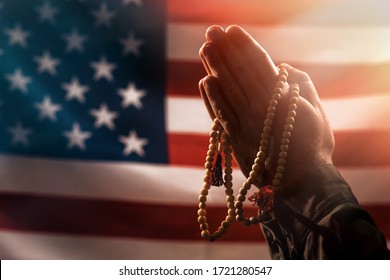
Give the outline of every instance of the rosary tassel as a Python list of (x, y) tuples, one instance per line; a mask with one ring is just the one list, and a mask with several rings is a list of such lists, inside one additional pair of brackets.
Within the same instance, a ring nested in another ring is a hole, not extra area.
[(217, 157), (216, 162), (212, 170), (211, 182), (211, 185), (216, 186), (221, 186), (224, 184), (222, 172), (222, 157), (220, 153), (218, 153)]

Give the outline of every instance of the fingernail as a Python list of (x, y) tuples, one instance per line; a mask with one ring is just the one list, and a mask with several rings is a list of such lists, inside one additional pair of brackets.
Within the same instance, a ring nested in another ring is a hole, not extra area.
[(224, 33), (223, 29), (219, 26), (212, 26), (207, 30), (206, 34), (208, 38), (212, 41), (217, 41), (221, 39), (224, 34)]

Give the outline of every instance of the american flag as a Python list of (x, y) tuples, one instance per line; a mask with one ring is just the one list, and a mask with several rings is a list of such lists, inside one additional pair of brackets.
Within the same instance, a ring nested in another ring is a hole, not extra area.
[[(390, 239), (390, 78), (390, 30), (389, 3), (385, 0), (299, 0), (295, 1), (229, 0), (101, 0), (37, 1), (1, 0), (0, 6), (0, 259), (268, 259), (270, 255), (259, 227), (245, 228), (235, 223), (223, 238), (212, 244), (201, 239), (197, 219), (197, 197), (202, 184), (204, 159), (208, 142), (208, 133), (211, 122), (198, 94), (197, 83), (205, 74), (198, 57), (198, 50), (204, 40), (204, 32), (210, 24), (240, 24), (268, 50), (276, 63), (286, 62), (309, 73), (315, 84), (335, 132), (336, 144), (334, 160), (361, 203), (370, 213), (385, 236)], [(217, 227), (225, 215), (224, 193), (215, 189), (208, 201), (208, 222)], [(244, 179), (237, 169), (234, 173), (234, 184), (238, 187)]]

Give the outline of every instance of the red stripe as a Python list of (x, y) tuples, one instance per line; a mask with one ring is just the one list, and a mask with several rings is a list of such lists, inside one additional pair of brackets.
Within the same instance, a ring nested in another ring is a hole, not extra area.
[[(128, 202), (79, 199), (75, 198), (55, 197), (20, 194), (0, 193), (0, 228), (11, 230), (86, 235), (119, 237), (148, 238), (166, 240), (185, 240), (202, 241), (199, 226), (197, 222), (197, 198), (194, 196), (194, 204), (190, 206), (147, 204)], [(246, 228), (243, 235), (243, 225), (234, 222), (222, 240), (229, 241), (264, 241), (260, 228), (256, 226)], [(226, 216), (226, 209), (222, 207), (212, 207), (208, 209), (207, 217), (211, 230), (215, 230), (219, 227), (221, 222)], [(256, 209), (248, 209), (248, 216), (256, 213)]]
[[(336, 146), (333, 158), (335, 164), (340, 167), (343, 166), (354, 167), (352, 166), (366, 167), (381, 166), (390, 165), (390, 131), (350, 131), (346, 132), (336, 131), (335, 134)], [(186, 134), (170, 133), (168, 137), (169, 153), (169, 157), (170, 163), (176, 165), (203, 166), (205, 161), (206, 152), (208, 144), (208, 135), (190, 135)]]
[(323, 2), (329, 3), (329, 1), (321, 0), (313, 1), (311, 0), (285, 1), (282, 6), (279, 2), (252, 0), (245, 0), (245, 2), (234, 0), (215, 0), (211, 1), (207, 0), (170, 0), (168, 3), (168, 20), (172, 22), (190, 23), (231, 24), (277, 24), (289, 21), (306, 12), (312, 8), (317, 8)]
[[(390, 93), (390, 79), (388, 79), (388, 73), (390, 73), (390, 64), (374, 65), (339, 65), (329, 64), (325, 65), (303, 64), (294, 64), (293, 66), (308, 73), (313, 81), (321, 98), (335, 98), (366, 95), (370, 93)], [(171, 96), (199, 96), (198, 85), (198, 81), (206, 75), (205, 71), (199, 60), (198, 62), (169, 61), (168, 66), (168, 94)]]
[[(59, 197), (54, 197), (20, 194), (0, 193), (0, 228), (9, 230), (84, 235), (115, 237), (147, 238), (165, 240), (182, 240), (201, 241), (200, 231), (197, 221), (197, 206), (194, 198), (194, 205), (188, 206), (149, 204), (145, 204), (128, 202), (93, 200)], [(260, 242), (265, 240), (258, 225), (247, 228), (239, 223), (233, 223), (221, 240), (222, 241), (251, 242)], [(374, 205), (366, 207), (385, 236), (390, 238), (390, 224), (387, 217), (382, 213), (389, 213), (390, 205)], [(220, 207), (209, 207), (207, 211), (207, 218), (211, 228), (217, 228), (226, 215), (226, 208)], [(254, 215), (256, 211), (253, 207), (247, 210), (247, 215)]]

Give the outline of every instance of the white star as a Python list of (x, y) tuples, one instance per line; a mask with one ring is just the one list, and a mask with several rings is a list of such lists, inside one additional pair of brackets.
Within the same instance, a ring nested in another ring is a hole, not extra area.
[(83, 52), (84, 50), (83, 44), (86, 40), (86, 36), (83, 36), (79, 34), (77, 30), (73, 29), (71, 33), (63, 36), (64, 38), (67, 42), (66, 50), (67, 52), (71, 52), (73, 50), (80, 51), (78, 52)]
[(18, 122), (15, 127), (12, 127), (7, 130), (12, 134), (12, 139), (11, 143), (14, 145), (18, 144), (19, 143), (23, 144), (24, 146), (28, 146), (29, 144), (29, 142), (27, 138), (30, 133), (32, 132), (31, 129), (25, 128), (23, 126), (20, 122)]
[(14, 73), (15, 74), (7, 74), (6, 77), (10, 82), (11, 83), (11, 87), (10, 85), (11, 90), (19, 90), (24, 93), (26, 93), (28, 92), (27, 85), (33, 80), (29, 77), (28, 76), (24, 76), (20, 69), (16, 69)]
[(50, 23), (54, 24), (55, 20), (54, 16), (58, 13), (58, 9), (52, 6), (51, 5), (49, 2), (45, 2), (43, 5), (37, 8), (36, 9), (39, 14), (39, 20), (42, 22), (47, 21)]
[(100, 78), (105, 78), (109, 81), (112, 81), (113, 79), (112, 72), (116, 67), (117, 66), (113, 63), (109, 63), (104, 56), (100, 59), (100, 61), (91, 63), (91, 67), (94, 68), (95, 72), (94, 79), (97, 80), (102, 79)]
[(139, 56), (140, 52), (139, 51), (140, 46), (144, 43), (143, 40), (139, 40), (135, 38), (133, 34), (130, 33), (127, 38), (121, 39), (120, 42), (123, 46), (123, 54), (126, 55), (130, 53), (132, 53), (136, 55), (137, 56)]
[(96, 118), (95, 125), (96, 129), (104, 125), (106, 126), (111, 130), (115, 128), (114, 122), (114, 119), (118, 117), (117, 113), (113, 111), (110, 111), (105, 103), (104, 103), (100, 106), (99, 110), (94, 109), (90, 110), (90, 114)]
[(100, 10), (97, 10), (93, 11), (93, 15), (94, 15), (96, 19), (95, 24), (98, 26), (102, 25), (107, 27), (111, 27), (111, 21), (112, 19), (115, 15), (115, 13), (109, 10), (108, 11), (107, 4), (105, 3), (101, 3), (100, 8)]
[(132, 105), (138, 109), (142, 109), (142, 104), (140, 99), (146, 95), (146, 92), (143, 90), (139, 90), (135, 87), (134, 83), (129, 83), (127, 88), (125, 89), (119, 89), (118, 92), (119, 95), (122, 96), (123, 100), (121, 106), (122, 104), (122, 107), (126, 108), (130, 105)]
[(71, 131), (68, 131), (64, 132), (64, 136), (69, 139), (68, 140), (68, 149), (70, 149), (74, 147), (78, 147), (81, 151), (85, 149), (85, 141), (93, 135), (89, 132), (84, 132), (80, 130), (80, 127), (78, 123), (74, 123)]
[(34, 59), (35, 62), (38, 63), (38, 70), (36, 70), (40, 73), (47, 72), (54, 76), (57, 73), (56, 68), (60, 63), (60, 60), (52, 58), (49, 52), (44, 52), (42, 56), (35, 56)]
[(53, 121), (56, 121), (56, 113), (61, 110), (61, 106), (57, 104), (52, 103), (50, 97), (46, 95), (41, 103), (35, 103), (35, 107), (40, 111), (39, 119), (41, 120), (45, 118), (47, 118)]
[(143, 147), (144, 146), (148, 144), (148, 139), (143, 138), (139, 138), (134, 130), (131, 130), (128, 136), (120, 136), (119, 139), (120, 142), (125, 145), (125, 148), (123, 152), (124, 155), (127, 156), (134, 152), (139, 156), (142, 157), (146, 154), (145, 153)]
[(88, 90), (89, 92), (89, 87), (85, 85), (81, 85), (79, 82), (78, 78), (73, 77), (71, 81), (71, 83), (64, 83), (63, 82), (62, 87), (66, 92), (67, 90), (66, 100), (71, 101), (69, 100), (75, 99), (79, 101), (80, 103), (84, 103), (85, 99), (84, 95)]
[(143, 5), (143, 4), (142, 0), (122, 0), (122, 4), (125, 6), (132, 3), (137, 6), (139, 7)]
[(6, 27), (5, 32), (9, 37), (9, 43), (11, 46), (14, 45), (18, 44), (19, 45), (22, 47), (27, 47), (27, 37), (31, 36), (30, 35), (30, 33), (26, 31), (25, 31), (18, 25), (14, 25), (16, 26), (12, 29), (7, 28)]

